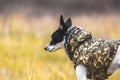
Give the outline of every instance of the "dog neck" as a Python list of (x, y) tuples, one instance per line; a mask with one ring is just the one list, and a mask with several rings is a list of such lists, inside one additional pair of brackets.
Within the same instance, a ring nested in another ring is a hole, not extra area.
[(77, 48), (77, 47), (81, 45), (86, 41), (92, 38), (91, 33), (88, 32), (83, 30), (83, 29), (75, 26), (73, 27), (72, 27), (69, 29), (68, 30), (65, 34), (65, 42), (64, 46), (67, 53), (71, 61), (73, 58), (74, 52)]

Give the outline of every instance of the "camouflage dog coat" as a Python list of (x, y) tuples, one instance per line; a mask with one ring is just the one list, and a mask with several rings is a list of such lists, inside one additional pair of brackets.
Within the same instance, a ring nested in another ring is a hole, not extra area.
[(107, 73), (108, 68), (110, 65), (117, 51), (118, 47), (120, 44), (120, 40), (108, 40), (94, 39), (92, 38), (91, 33), (87, 32), (82, 29), (75, 27), (72, 28), (68, 31), (66, 32), (65, 41), (65, 46), (64, 44), (67, 53), (69, 57), (72, 61), (74, 65), (75, 68), (78, 64), (82, 64), (86, 67), (87, 71), (87, 78), (95, 80), (103, 80), (107, 78), (108, 77), (106, 73)]

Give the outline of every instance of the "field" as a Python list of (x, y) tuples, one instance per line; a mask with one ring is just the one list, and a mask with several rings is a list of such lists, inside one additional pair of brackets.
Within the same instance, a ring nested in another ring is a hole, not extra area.
[[(49, 16), (41, 17), (27, 17), (21, 14), (14, 14), (7, 16), (7, 18), (1, 15), (0, 18), (0, 80), (76, 80), (76, 77), (74, 69), (64, 50), (62, 49), (55, 52), (51, 53), (44, 51), (44, 48), (46, 44), (50, 41), (50, 37), (52, 33), (59, 25), (59, 17), (55, 18)], [(92, 32), (93, 36), (93, 37), (105, 39), (120, 39), (120, 15), (116, 14), (111, 14), (107, 15), (90, 15), (72, 16), (73, 24), (80, 25), (85, 29), (88, 31)], [(119, 80), (120, 72), (120, 70), (118, 70), (111, 76), (110, 76), (108, 80)]]

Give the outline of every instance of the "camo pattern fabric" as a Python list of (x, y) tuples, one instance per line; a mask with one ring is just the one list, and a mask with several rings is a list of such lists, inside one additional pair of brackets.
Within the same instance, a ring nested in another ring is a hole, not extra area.
[[(120, 40), (110, 40), (94, 39), (92, 38), (91, 33), (87, 32), (82, 29), (74, 27), (66, 33), (66, 38), (65, 36), (66, 41), (65, 44), (65, 48), (67, 52), (68, 55), (72, 61), (74, 65), (74, 67), (75, 67), (80, 64), (83, 64), (87, 69), (87, 75), (88, 79), (97, 80), (104, 80), (108, 77), (106, 73), (107, 73), (108, 68), (110, 65), (117, 51), (118, 47), (120, 44)], [(69, 41), (68, 39), (69, 37)]]

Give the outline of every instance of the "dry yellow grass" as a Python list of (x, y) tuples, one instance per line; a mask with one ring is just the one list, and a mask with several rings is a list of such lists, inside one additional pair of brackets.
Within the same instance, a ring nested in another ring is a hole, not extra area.
[[(55, 52), (51, 53), (46, 52), (44, 51), (44, 47), (50, 40), (50, 36), (54, 30), (58, 27), (58, 23), (54, 17), (54, 19), (49, 17), (44, 18), (29, 18), (31, 19), (26, 18), (22, 15), (18, 14), (15, 14), (10, 16), (6, 19), (2, 19), (5, 17), (1, 16), (0, 19), (0, 80), (76, 80), (76, 77), (74, 69), (72, 64), (68, 58), (64, 50), (59, 50)], [(119, 24), (120, 16), (118, 15), (116, 16), (112, 15), (86, 16), (82, 15), (84, 16), (73, 17), (73, 23), (78, 25), (82, 25), (84, 29), (88, 30), (88, 31), (92, 32), (93, 36), (98, 38), (109, 39), (120, 39), (120, 30), (119, 32), (120, 26), (119, 28), (120, 22)], [(120, 72), (120, 70), (119, 70), (108, 79), (110, 80), (119, 80)]]

